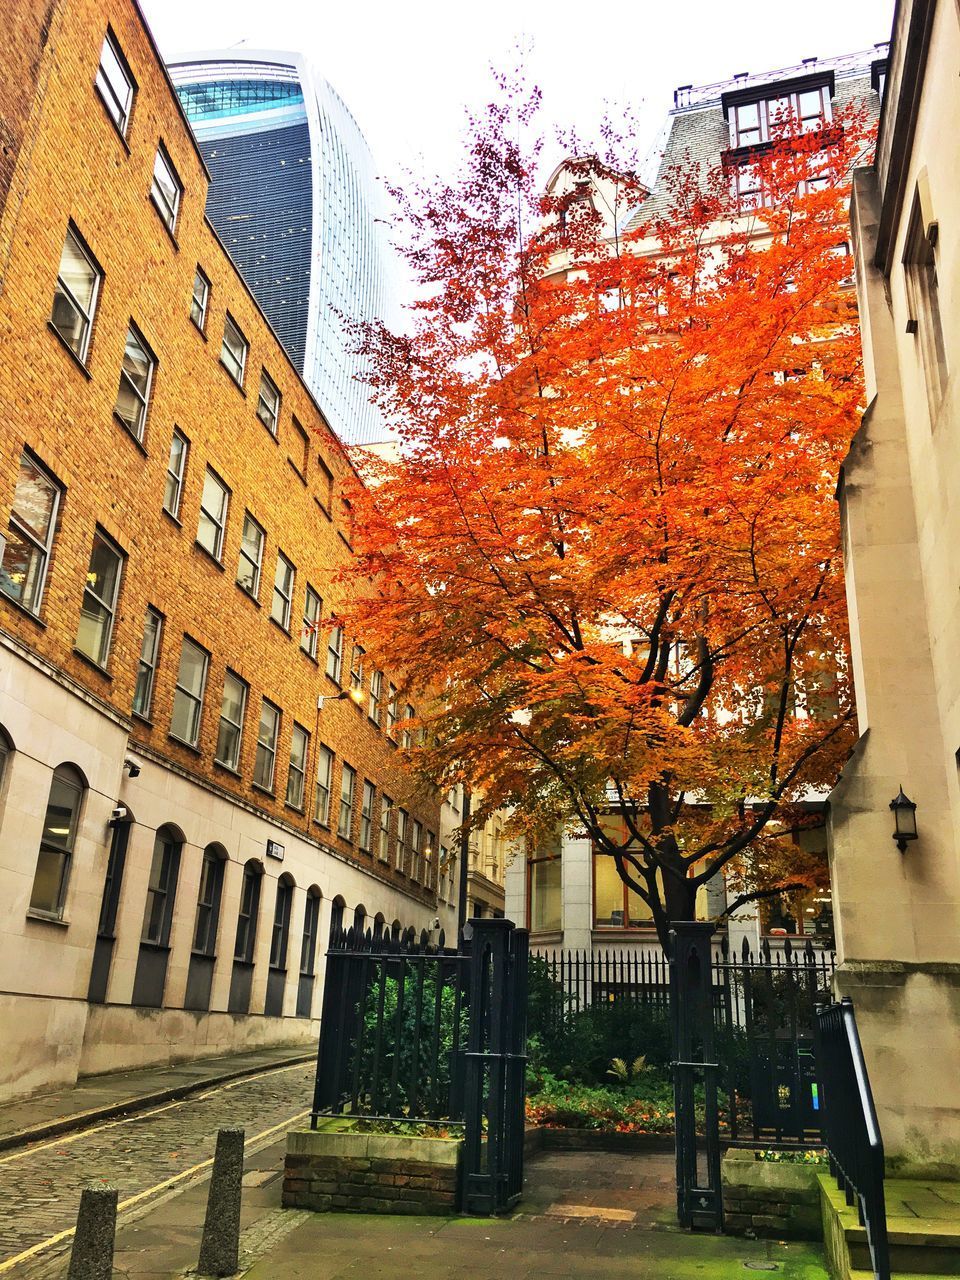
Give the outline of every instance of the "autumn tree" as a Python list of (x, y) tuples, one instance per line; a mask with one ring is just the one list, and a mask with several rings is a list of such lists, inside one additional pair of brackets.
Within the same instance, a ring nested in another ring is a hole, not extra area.
[[(785, 122), (779, 140), (752, 160), (763, 196), (751, 210), (738, 207), (728, 172), (681, 167), (653, 200), (605, 138), (603, 155), (573, 161), (565, 189), (543, 196), (539, 143), (521, 141), (535, 128), (536, 94), (518, 101), (506, 93), (472, 127), (464, 170), (454, 181), (399, 192), (407, 260), (421, 289), (405, 334), (370, 328), (361, 337), (373, 365), (373, 392), (400, 435), (399, 457), (363, 459), (368, 488), (356, 494), (354, 579), (377, 587), (361, 593), (350, 621), (382, 666), (400, 672), (418, 698), (424, 734), (414, 762), (439, 783), (461, 779), (484, 794), (476, 821), (497, 806), (512, 807), (514, 828), (533, 843), (564, 824), (586, 832), (650, 909), (664, 945), (673, 920), (694, 918), (696, 890), (724, 867), (749, 898), (807, 874), (791, 865), (785, 833), (806, 822), (804, 801), (832, 784), (854, 737), (835, 488), (862, 394), (856, 321), (843, 301), (846, 177), (864, 142), (863, 120), (854, 114), (811, 136)], [(584, 191), (607, 192), (607, 209), (583, 199)]]

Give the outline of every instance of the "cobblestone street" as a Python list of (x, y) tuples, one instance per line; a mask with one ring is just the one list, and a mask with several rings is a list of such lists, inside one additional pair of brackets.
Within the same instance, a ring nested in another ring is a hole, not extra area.
[(312, 1067), (300, 1064), (214, 1087), (204, 1092), (125, 1119), (108, 1121), (86, 1131), (30, 1145), (0, 1157), (0, 1271), (23, 1252), (74, 1226), (82, 1187), (101, 1180), (118, 1187), (120, 1204), (142, 1200), (212, 1158), (218, 1127), (244, 1127), (249, 1151), (252, 1140), (308, 1112), (312, 1095)]

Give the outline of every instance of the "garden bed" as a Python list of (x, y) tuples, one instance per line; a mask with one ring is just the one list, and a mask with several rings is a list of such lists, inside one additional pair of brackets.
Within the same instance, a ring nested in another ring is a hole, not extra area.
[[(296, 1130), (288, 1132), (282, 1201), (284, 1207), (326, 1211), (408, 1214), (448, 1214), (456, 1211), (462, 1136), (455, 1130), (455, 1136), (422, 1136), (416, 1132), (377, 1132), (375, 1123), (338, 1117), (318, 1121), (317, 1130)], [(399, 1126), (412, 1131), (415, 1126)]]

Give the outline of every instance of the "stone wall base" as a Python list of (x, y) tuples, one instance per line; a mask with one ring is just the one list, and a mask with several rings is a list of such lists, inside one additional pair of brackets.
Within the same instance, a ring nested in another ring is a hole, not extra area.
[(724, 1229), (729, 1234), (764, 1238), (817, 1240), (823, 1238), (817, 1166), (783, 1162), (756, 1161), (752, 1150), (730, 1150), (722, 1161), (722, 1185), (724, 1212)]

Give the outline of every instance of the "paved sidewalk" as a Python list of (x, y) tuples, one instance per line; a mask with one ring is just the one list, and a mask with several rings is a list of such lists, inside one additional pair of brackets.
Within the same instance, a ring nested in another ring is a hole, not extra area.
[(290, 1063), (312, 1060), (315, 1052), (310, 1046), (284, 1046), (230, 1055), (197, 1059), (171, 1066), (153, 1067), (81, 1078), (75, 1086), (0, 1105), (0, 1152), (47, 1137), (74, 1131), (99, 1120), (144, 1109), (191, 1094), (213, 1085)]

